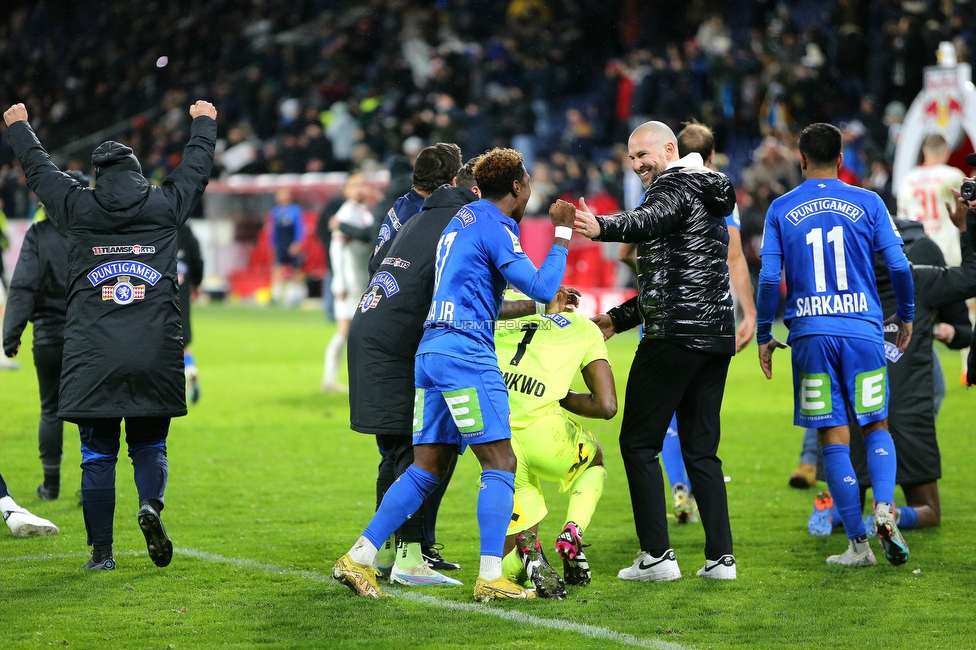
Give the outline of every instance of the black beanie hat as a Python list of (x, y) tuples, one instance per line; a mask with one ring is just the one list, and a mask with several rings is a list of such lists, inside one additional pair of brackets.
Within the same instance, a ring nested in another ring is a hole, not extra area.
[(132, 149), (120, 143), (113, 141), (106, 141), (97, 147), (93, 152), (91, 161), (95, 169), (96, 178), (110, 169), (114, 171), (132, 171), (142, 174), (142, 168)]

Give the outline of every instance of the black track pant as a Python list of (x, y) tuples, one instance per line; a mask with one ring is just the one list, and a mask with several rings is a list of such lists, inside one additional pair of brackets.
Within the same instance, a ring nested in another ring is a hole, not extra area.
[[(412, 436), (405, 436), (380, 434), (376, 436), (376, 442), (382, 456), (378, 471), (376, 495), (378, 508), (386, 492), (396, 479), (398, 479), (414, 461)], [(424, 502), (416, 514), (407, 520), (397, 531), (397, 539), (404, 543), (420, 542), (424, 548), (430, 548), (436, 540), (434, 531), (441, 500), (453, 474), (457, 458), (455, 457), (446, 476)]]
[[(122, 418), (78, 420), (81, 441), (82, 467), (82, 503), (89, 545), (101, 546), (112, 544), (116, 493), (116, 466), (120, 443)], [(169, 417), (145, 417), (141, 418), (125, 418), (126, 441), (140, 503), (148, 502), (158, 511), (162, 509), (168, 476), (168, 466), (166, 443), (170, 422)]]
[(717, 455), (720, 438), (720, 412), (730, 358), (689, 349), (666, 340), (645, 338), (638, 347), (628, 379), (620, 439), (620, 446), (629, 485), (637, 533), (642, 551), (658, 551), (670, 548), (667, 518), (668, 507), (659, 456), (672, 414), (677, 413), (678, 432), (689, 479), (693, 486), (705, 534), (705, 558), (714, 560), (733, 552), (726, 492), (721, 462)]
[(38, 431), (38, 443), (41, 463), (45, 476), (58, 474), (61, 467), (63, 439), (63, 421), (57, 418), (63, 345), (36, 345), (32, 350), (38, 381), (41, 405), (41, 410)]

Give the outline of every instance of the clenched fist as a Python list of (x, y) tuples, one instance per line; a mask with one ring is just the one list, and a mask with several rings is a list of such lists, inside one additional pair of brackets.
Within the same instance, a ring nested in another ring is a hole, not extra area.
[(198, 117), (206, 116), (216, 120), (217, 112), (213, 104), (203, 100), (198, 100), (196, 103), (190, 106), (189, 111), (190, 116), (194, 119)]
[(6, 126), (9, 126), (18, 121), (28, 121), (28, 115), (24, 103), (13, 104), (3, 115)]

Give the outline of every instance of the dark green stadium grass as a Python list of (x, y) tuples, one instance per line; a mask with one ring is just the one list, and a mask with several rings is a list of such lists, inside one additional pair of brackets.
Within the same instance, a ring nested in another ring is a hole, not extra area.
[[(707, 581), (694, 575), (703, 562), (701, 525), (672, 526), (672, 542), (685, 577), (671, 584), (622, 583), (615, 575), (638, 551), (626, 482), (616, 440), (620, 420), (588, 423), (604, 444), (610, 480), (586, 538), (595, 579), (587, 588), (570, 588), (568, 600), (475, 604), (471, 597), (478, 561), (478, 533), (475, 514), (479, 468), (472, 454), (464, 455), (443, 504), (437, 533), (446, 557), (461, 562), (463, 587), (395, 592), (401, 596), (376, 602), (357, 598), (328, 578), (333, 561), (354, 543), (373, 511), (377, 455), (372, 438), (349, 432), (346, 396), (319, 394), (323, 350), (332, 331), (319, 313), (215, 305), (195, 310), (195, 350), (202, 380), (203, 400), (172, 426), (169, 442), (171, 473), (164, 518), (177, 550), (171, 567), (153, 567), (136, 524), (137, 499), (127, 458), (119, 463), (115, 572), (91, 574), (81, 570), (88, 556), (81, 511), (77, 506), (80, 457), (76, 429), (67, 424), (61, 501), (41, 503), (33, 493), (41, 478), (36, 446), (38, 402), (27, 337), (20, 371), (0, 372), (0, 468), (18, 502), (62, 527), (59, 537), (17, 539), (0, 527), (0, 647), (159, 648), (256, 647), (367, 648), (601, 648), (624, 647), (768, 648), (803, 647), (967, 648), (976, 645), (976, 443), (976, 393), (958, 386), (958, 354), (944, 353), (949, 389), (939, 424), (943, 459), (943, 528), (906, 533), (912, 556), (907, 566), (889, 567), (873, 541), (879, 567), (856, 570), (825, 566), (825, 556), (844, 550), (845, 537), (813, 538), (805, 530), (814, 492), (788, 489), (786, 479), (797, 463), (801, 432), (792, 426), (789, 354), (775, 356), (773, 382), (766, 382), (758, 367), (754, 345), (732, 363), (724, 407), (722, 445), (739, 576), (736, 582)], [(609, 342), (621, 396), (637, 337), (628, 333)], [(548, 549), (562, 523), (567, 498), (548, 485), (550, 515), (541, 528)]]

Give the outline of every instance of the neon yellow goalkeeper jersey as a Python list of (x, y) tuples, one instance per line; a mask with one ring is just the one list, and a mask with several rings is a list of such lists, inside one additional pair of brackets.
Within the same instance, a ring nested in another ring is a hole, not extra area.
[(608, 360), (608, 352), (600, 329), (586, 317), (579, 314), (567, 312), (553, 315), (535, 315), (515, 319), (498, 321), (495, 333), (496, 353), (503, 378), (508, 389), (512, 429), (529, 428), (538, 418), (550, 415), (565, 415), (558, 401), (566, 396), (579, 370), (596, 360)]

